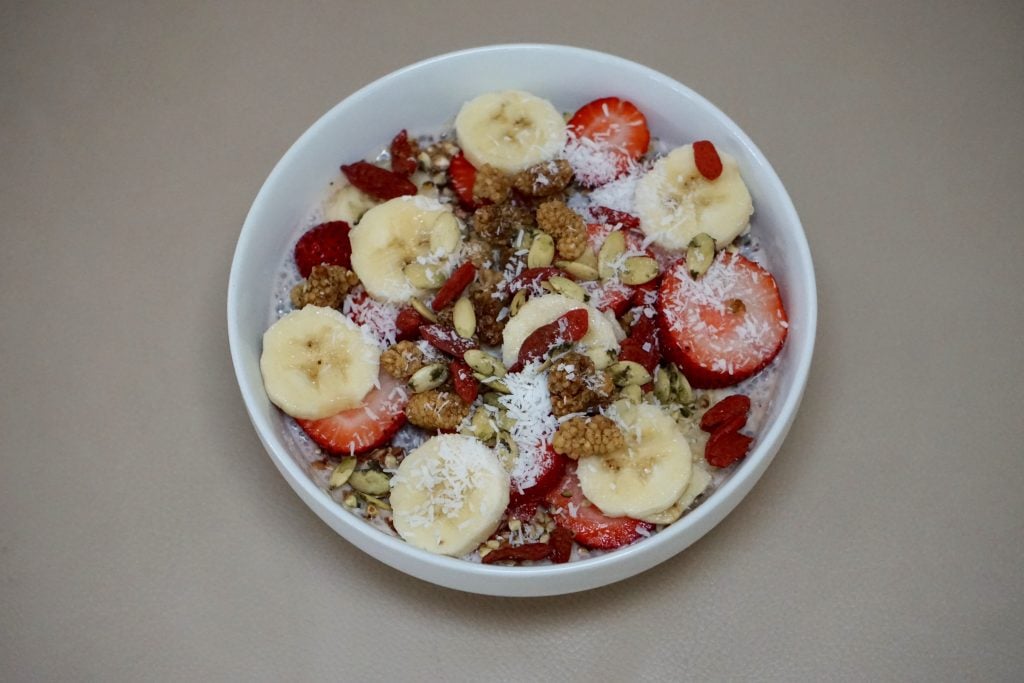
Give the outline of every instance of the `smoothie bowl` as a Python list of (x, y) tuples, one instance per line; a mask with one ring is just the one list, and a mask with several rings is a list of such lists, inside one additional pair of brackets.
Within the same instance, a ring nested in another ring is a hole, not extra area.
[(352, 544), (394, 568), (441, 586), (493, 595), (538, 596), (586, 590), (632, 576), (682, 551), (717, 524), (752, 488), (779, 449), (799, 406), (812, 355), (816, 321), (816, 295), (812, 261), (797, 213), (773, 169), (746, 135), (718, 109), (683, 85), (645, 67), (607, 54), (556, 45), (504, 45), (449, 53), (394, 72), (348, 97), (306, 131), (273, 169), (246, 218), (234, 256), (228, 290), (228, 338), (241, 393), (257, 433), (280, 472), (311, 509)]

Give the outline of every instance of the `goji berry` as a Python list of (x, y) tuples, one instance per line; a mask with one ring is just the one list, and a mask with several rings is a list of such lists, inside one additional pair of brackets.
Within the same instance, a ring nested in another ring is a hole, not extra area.
[(450, 373), (452, 378), (455, 392), (468, 404), (472, 404), (476, 399), (479, 393), (479, 385), (470, 368), (463, 360), (452, 360), (449, 366)]
[(597, 206), (590, 209), (591, 215), (599, 221), (607, 225), (620, 225), (626, 229), (639, 229), (640, 225), (639, 218), (630, 214), (602, 206)]
[(551, 546), (545, 543), (532, 543), (519, 546), (504, 546), (491, 551), (484, 556), (481, 561), (485, 564), (493, 564), (497, 562), (508, 561), (520, 562), (523, 561), (537, 561), (547, 558), (551, 551)]
[(398, 313), (396, 320), (396, 326), (397, 330), (396, 341), (401, 341), (415, 339), (418, 335), (419, 327), (427, 321), (412, 307), (404, 307)]
[(712, 433), (705, 448), (705, 460), (714, 467), (724, 468), (741, 459), (745, 456), (753, 439), (749, 436), (740, 433), (734, 430), (719, 429)]
[(467, 261), (457, 268), (437, 292), (431, 305), (434, 311), (439, 311), (457, 299), (462, 292), (473, 280), (476, 274), (476, 266), (472, 263)]
[(698, 170), (705, 178), (712, 181), (716, 179), (721, 175), (723, 168), (721, 159), (713, 143), (706, 140), (702, 140), (693, 143), (694, 160)]
[(518, 372), (527, 364), (544, 356), (554, 347), (578, 341), (586, 334), (589, 324), (588, 311), (584, 308), (571, 310), (554, 321), (538, 328), (527, 337), (520, 348), (517, 361), (509, 371)]
[(573, 541), (573, 535), (569, 530), (561, 526), (556, 526), (554, 530), (550, 533), (550, 538), (549, 543), (551, 547), (551, 551), (549, 556), (552, 562), (557, 564), (566, 563), (570, 558)]
[(739, 429), (744, 425), (751, 406), (751, 401), (746, 395), (734, 394), (721, 399), (704, 414), (700, 422), (700, 428), (705, 431), (710, 432), (716, 431), (719, 427), (733, 420), (739, 415), (743, 418), (741, 423), (736, 427), (734, 431)]
[(467, 350), (479, 348), (475, 341), (459, 336), (455, 330), (449, 327), (433, 323), (420, 325), (419, 330), (421, 337), (427, 341), (436, 348), (460, 360)]
[(395, 137), (391, 142), (390, 147), (391, 167), (392, 171), (406, 177), (410, 176), (417, 169), (417, 162), (413, 152), (412, 146), (408, 139), (407, 131), (403, 128)]
[(406, 195), (417, 195), (417, 188), (408, 178), (365, 161), (360, 161), (353, 164), (341, 166), (341, 170), (351, 184), (376, 199), (387, 200)]

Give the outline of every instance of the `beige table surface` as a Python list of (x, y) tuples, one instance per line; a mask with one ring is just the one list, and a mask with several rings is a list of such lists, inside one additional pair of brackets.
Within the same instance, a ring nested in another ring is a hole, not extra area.
[[(1024, 463), (1021, 426), (1024, 149), (1024, 6), (1015, 2), (513, 3), (482, 9), (485, 3), (49, 2), (0, 3), (0, 680), (680, 680), (1020, 680), (1024, 675)], [(816, 262), (821, 307), (817, 352), (801, 413), (774, 464), (739, 508), (698, 544), (645, 574), (603, 589), (548, 599), (494, 599), (437, 588), (388, 568), (353, 548), (307, 510), (266, 457), (247, 419), (229, 362), (224, 313), (229, 262), (245, 212), (275, 161), (319, 114), (367, 82), (407, 63), (456, 48), (512, 41), (559, 42), (601, 49), (648, 64), (697, 89), (736, 119), (775, 164), (803, 219)]]

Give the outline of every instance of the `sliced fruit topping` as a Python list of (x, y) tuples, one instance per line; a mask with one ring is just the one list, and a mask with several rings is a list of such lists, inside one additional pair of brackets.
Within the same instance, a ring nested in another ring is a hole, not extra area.
[(548, 101), (525, 91), (507, 90), (483, 94), (464, 104), (455, 119), (455, 129), (459, 144), (466, 158), (478, 169), (487, 164), (507, 174), (514, 174), (538, 163), (552, 159), (562, 150), (566, 136), (566, 127), (562, 114)]
[(393, 479), (390, 499), (395, 529), (407, 542), (430, 552), (458, 557), (473, 551), (498, 528), (508, 503), (509, 477), (494, 452), (476, 438), (458, 435), (434, 436), (406, 456)]
[(287, 414), (295, 418), (318, 419), (359, 405), (377, 381), (380, 350), (374, 339), (340, 312), (332, 308), (309, 305), (281, 317), (264, 333), (260, 367), (266, 392), (271, 401)]
[(448, 172), (450, 182), (461, 204), (466, 208), (470, 209), (475, 208), (476, 204), (474, 197), (474, 188), (477, 170), (460, 151), (450, 161)]
[(342, 165), (341, 170), (350, 183), (372, 197), (379, 200), (387, 200), (406, 195), (415, 195), (418, 191), (414, 183), (403, 175), (379, 167), (366, 161), (359, 161), (353, 164)]
[(695, 163), (702, 176), (711, 181), (716, 180), (721, 174), (723, 170), (723, 166), (722, 161), (714, 145), (710, 141), (702, 140), (693, 143), (694, 155)]
[(422, 338), (438, 349), (455, 358), (462, 358), (467, 350), (479, 348), (475, 341), (461, 337), (454, 329), (440, 324), (432, 323), (420, 326), (419, 331)]
[(567, 155), (580, 182), (592, 187), (604, 184), (627, 172), (633, 164), (646, 153), (651, 138), (644, 115), (633, 103), (614, 97), (596, 99), (577, 110), (569, 122), (570, 142), (567, 148)]
[(350, 234), (352, 249), (352, 267), (369, 293), (375, 298), (404, 305), (415, 297), (422, 297), (432, 288), (441, 287), (451, 269), (452, 261), (462, 246), (462, 226), (449, 207), (424, 196), (402, 196), (369, 209)]
[(341, 455), (353, 455), (363, 453), (386, 444), (405, 422), (404, 410), (408, 401), (409, 393), (404, 383), (383, 372), (379, 376), (380, 387), (372, 390), (359, 407), (353, 408), (319, 420), (296, 420), (299, 426), (319, 445), (328, 452)]
[(751, 196), (740, 174), (737, 161), (728, 154), (721, 154), (723, 170), (716, 180), (708, 180), (697, 167), (693, 145), (683, 145), (658, 160), (650, 170), (640, 178), (636, 185), (634, 200), (642, 231), (658, 245), (669, 250), (684, 250), (697, 234), (706, 233), (715, 240), (719, 248), (724, 248), (747, 228), (753, 209)]
[(682, 496), (691, 476), (692, 458), (686, 436), (673, 418), (654, 405), (646, 404), (635, 405), (623, 400), (623, 409), (615, 410), (621, 405), (617, 402), (611, 411), (617, 413), (626, 441), (626, 447), (607, 455), (584, 456), (579, 459), (577, 473), (584, 496), (608, 515), (641, 517), (666, 510)]
[(573, 343), (582, 339), (588, 330), (589, 318), (588, 311), (584, 308), (571, 310), (552, 322), (539, 327), (527, 336), (519, 350), (517, 361), (508, 371), (517, 372), (529, 363), (542, 358), (556, 347)]
[(557, 524), (572, 534), (576, 542), (589, 548), (604, 549), (613, 549), (633, 542), (644, 536), (649, 535), (654, 528), (651, 524), (627, 517), (611, 517), (604, 514), (593, 504), (584, 497), (574, 466), (570, 465), (559, 485), (549, 493), (545, 500)]
[(662, 346), (667, 357), (678, 365), (694, 387), (707, 388), (730, 386), (756, 374), (773, 360), (782, 348), (787, 335), (788, 321), (776, 282), (770, 273), (754, 262), (738, 254), (721, 253), (703, 277), (697, 280), (691, 278), (681, 261), (664, 276), (659, 295), (659, 320)]
[(440, 311), (456, 300), (475, 277), (477, 269), (473, 263), (466, 262), (456, 268), (438, 291), (431, 304), (434, 311)]
[(653, 314), (647, 315), (644, 308), (639, 308), (634, 310), (636, 319), (631, 327), (628, 337), (621, 342), (618, 361), (633, 361), (643, 366), (649, 373), (653, 373), (659, 362), (660, 356), (658, 337), (658, 327)]
[(517, 508), (529, 503), (536, 503), (542, 499), (560, 482), (564, 475), (566, 464), (566, 458), (554, 452), (552, 448), (548, 447), (537, 451), (535, 462), (531, 465), (529, 475), (530, 485), (520, 488), (524, 482), (518, 480), (518, 470), (514, 469), (511, 482), (510, 499), (510, 508)]
[(411, 142), (409, 141), (407, 131), (403, 128), (394, 138), (391, 142), (390, 147), (391, 168), (394, 173), (407, 177), (417, 170), (417, 163)]
[(741, 394), (734, 394), (721, 399), (702, 416), (699, 427), (706, 432), (713, 432), (723, 425), (733, 422), (737, 417), (741, 417), (742, 421), (736, 429), (740, 428), (744, 425), (751, 406), (751, 402), (748, 396)]
[(351, 268), (351, 257), (352, 249), (349, 237), (350, 227), (345, 221), (330, 221), (316, 226), (304, 234), (296, 243), (294, 255), (300, 275), (304, 278), (308, 278), (314, 266), (325, 264)]

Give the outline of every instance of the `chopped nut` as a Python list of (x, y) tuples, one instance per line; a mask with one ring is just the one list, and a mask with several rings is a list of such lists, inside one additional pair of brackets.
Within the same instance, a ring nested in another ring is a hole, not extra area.
[(403, 381), (408, 381), (411, 376), (426, 365), (426, 358), (424, 352), (412, 341), (401, 341), (382, 352), (380, 359), (380, 368), (392, 376)]
[(607, 417), (599, 415), (592, 417), (581, 417), (573, 418), (563, 423), (554, 434), (552, 445), (555, 451), (573, 459), (591, 455), (608, 455), (625, 447), (625, 440), (621, 431), (614, 421)]
[(569, 162), (563, 159), (558, 159), (534, 165), (516, 174), (512, 180), (513, 188), (526, 195), (536, 197), (548, 197), (559, 194), (572, 182), (573, 170)]
[(455, 393), (444, 391), (433, 390), (412, 395), (406, 408), (406, 415), (409, 422), (414, 425), (429, 430), (454, 431), (469, 414), (470, 406)]
[(295, 308), (301, 308), (307, 305), (314, 305), (335, 308), (339, 308), (342, 304), (346, 295), (359, 281), (355, 273), (340, 266), (330, 265), (318, 265), (313, 267), (309, 277), (292, 288), (290, 298)]
[(507, 246), (521, 229), (529, 229), (535, 227), (535, 221), (530, 211), (524, 208), (507, 204), (482, 206), (475, 211), (473, 222), (475, 233), (489, 242), (498, 246)]
[(473, 190), (473, 198), (477, 201), (489, 201), (495, 204), (501, 204), (507, 201), (512, 184), (512, 179), (507, 176), (500, 170), (488, 164), (484, 164), (481, 168), (477, 169)]
[(474, 264), (479, 269), (485, 268), (491, 261), (493, 257), (492, 248), (490, 244), (476, 237), (465, 240), (463, 248), (463, 254), (466, 259)]
[(582, 354), (573, 352), (565, 355), (554, 361), (548, 376), (548, 388), (551, 396), (553, 415), (560, 416), (576, 412), (584, 412), (591, 408), (607, 404), (615, 388), (611, 379), (605, 371), (597, 371), (591, 359)]
[(558, 254), (565, 260), (572, 261), (582, 256), (587, 244), (587, 236), (586, 225), (582, 217), (575, 212), (560, 200), (549, 200), (538, 207), (536, 214), (537, 225), (543, 231), (553, 236), (557, 242), (556, 246)]

